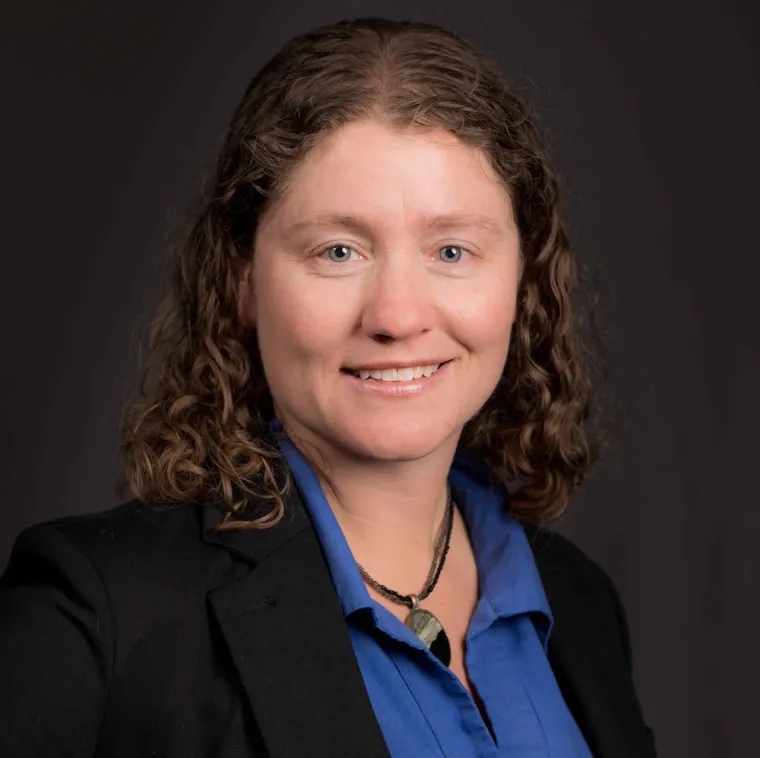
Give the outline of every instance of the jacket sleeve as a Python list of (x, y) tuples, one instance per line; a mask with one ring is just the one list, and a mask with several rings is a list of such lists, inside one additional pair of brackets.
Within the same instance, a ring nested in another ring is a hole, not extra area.
[(604, 570), (599, 567), (602, 576), (611, 599), (611, 601), (617, 619), (620, 636), (627, 664), (630, 672), (633, 668), (633, 655), (631, 639), (630, 628), (626, 612), (619, 593), (615, 585), (608, 574)]
[[(633, 653), (631, 639), (630, 628), (625, 607), (622, 601), (619, 593), (614, 583), (610, 577), (601, 567), (597, 566), (603, 577), (614, 609), (618, 624), (621, 641), (630, 675), (633, 677)], [(654, 733), (651, 727), (647, 724), (644, 725), (651, 741), (651, 754), (656, 756), (656, 745)]]
[(25, 530), (16, 540), (5, 572), (0, 579), (0, 755), (6, 758), (69, 758), (94, 755), (108, 690), (112, 659), (112, 625), (106, 589), (96, 569), (84, 553), (75, 547), (60, 528), (50, 524), (40, 524)]

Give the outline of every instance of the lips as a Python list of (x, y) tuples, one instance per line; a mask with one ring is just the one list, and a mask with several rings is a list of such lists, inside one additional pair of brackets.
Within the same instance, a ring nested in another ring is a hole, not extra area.
[(407, 362), (388, 364), (363, 364), (358, 366), (342, 367), (340, 370), (345, 373), (352, 373), (360, 371), (378, 371), (395, 369), (412, 368), (433, 365), (439, 368), (448, 363), (454, 359), (433, 359), (414, 362)]
[(423, 375), (418, 378), (408, 378), (408, 373), (416, 373), (406, 368), (403, 379), (399, 377), (397, 371), (394, 378), (393, 376), (378, 380), (368, 375), (369, 371), (362, 371), (362, 376), (357, 376), (349, 371), (343, 372), (350, 387), (360, 393), (359, 397), (370, 398), (382, 398), (388, 400), (426, 396), (444, 383), (450, 371), (448, 364), (453, 363), (453, 359), (441, 363), (439, 368), (428, 376)]

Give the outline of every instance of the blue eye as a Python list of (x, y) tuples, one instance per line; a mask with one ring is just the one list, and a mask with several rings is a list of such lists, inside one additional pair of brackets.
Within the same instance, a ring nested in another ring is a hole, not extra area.
[[(445, 253), (449, 254), (445, 256), (441, 256), (445, 262), (456, 262), (460, 259), (463, 252), (463, 248), (456, 246), (443, 246), (439, 251), (439, 253)], [(451, 254), (453, 250), (453, 257)]]
[[(343, 262), (351, 258), (352, 248), (344, 245), (333, 245), (326, 249), (327, 254), (333, 262)], [(337, 252), (340, 257), (336, 260), (332, 255), (333, 252)]]

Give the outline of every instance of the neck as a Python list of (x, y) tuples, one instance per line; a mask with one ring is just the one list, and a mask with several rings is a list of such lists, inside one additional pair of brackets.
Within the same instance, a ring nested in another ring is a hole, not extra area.
[[(445, 517), (448, 492), (448, 475), (458, 440), (458, 435), (429, 455), (414, 461), (358, 460), (339, 450), (328, 449), (292, 436), (292, 440), (317, 471), (326, 497), (356, 559), (373, 578), (401, 592), (419, 592), (433, 560), (436, 541)], [(314, 466), (315, 446), (320, 456)], [(397, 588), (392, 582), (401, 583)]]
[(346, 536), (370, 550), (386, 550), (391, 549), (420, 552), (425, 555), (432, 552), (444, 517), (447, 500), (447, 478), (452, 456), (438, 456), (438, 460), (423, 466), (422, 461), (395, 463), (372, 469), (370, 477), (364, 466), (361, 470), (344, 469), (329, 476), (335, 489), (325, 488), (327, 498)]

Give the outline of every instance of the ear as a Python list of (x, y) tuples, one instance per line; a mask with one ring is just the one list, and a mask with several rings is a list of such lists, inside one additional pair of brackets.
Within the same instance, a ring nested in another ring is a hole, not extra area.
[(253, 262), (251, 258), (240, 262), (237, 266), (237, 312), (240, 323), (251, 329), (255, 328), (255, 296), (253, 284)]

